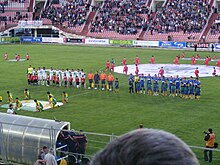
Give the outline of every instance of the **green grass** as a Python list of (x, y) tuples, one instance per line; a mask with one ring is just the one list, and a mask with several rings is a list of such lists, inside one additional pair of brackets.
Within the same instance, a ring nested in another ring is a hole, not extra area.
[[(200, 146), (204, 146), (204, 136), (203, 131), (210, 127), (214, 130), (219, 138), (219, 118), (220, 114), (219, 107), (220, 107), (219, 98), (220, 94), (219, 77), (203, 78), (200, 79), (202, 86), (202, 93), (201, 100), (184, 100), (179, 98), (161, 97), (152, 97), (145, 95), (129, 95), (128, 90), (127, 77), (119, 74), (114, 74), (114, 76), (119, 78), (120, 84), (120, 91), (118, 94), (100, 91), (96, 91), (84, 89), (64, 89), (68, 92), (70, 102), (59, 108), (53, 110), (49, 110), (42, 113), (36, 113), (23, 111), (19, 111), (20, 116), (21, 115), (53, 119), (53, 114), (57, 119), (71, 122), (71, 128), (77, 130), (83, 129), (84, 131), (120, 135), (136, 128), (142, 122), (146, 128), (156, 128), (165, 130), (175, 134), (182, 139), (189, 145)], [(183, 52), (180, 50), (165, 50), (145, 49), (98, 47), (72, 46), (42, 45), (0, 45), (0, 54), (2, 54), (2, 59), (0, 59), (0, 66), (1, 74), (0, 85), (1, 83), (0, 93), (3, 97), (3, 102), (7, 101), (6, 91), (10, 90), (15, 97), (23, 98), (23, 92), (24, 88), (29, 88), (32, 98), (36, 98), (40, 100), (47, 100), (46, 92), (49, 91), (54, 94), (58, 101), (61, 101), (61, 94), (64, 88), (59, 88), (36, 86), (27, 86), (26, 75), (26, 71), (29, 64), (36, 67), (42, 67), (65, 68), (73, 69), (83, 68), (86, 72), (104, 69), (106, 60), (115, 59), (116, 65), (120, 65), (122, 58), (126, 57), (128, 64), (132, 64), (136, 55), (139, 55), (141, 63), (149, 63), (150, 56), (155, 55), (155, 63), (172, 63), (175, 56)], [(5, 52), (8, 52), (10, 58), (14, 58), (14, 54), (17, 53), (24, 57), (27, 52), (30, 54), (30, 61), (21, 62), (17, 63), (4, 61), (3, 56)], [(194, 150), (202, 165), (203, 163), (203, 150)], [(218, 153), (214, 153), (214, 158), (219, 160), (214, 160), (213, 164), (220, 164), (220, 157)], [(92, 154), (98, 149), (90, 144), (89, 153)], [(185, 51), (186, 57), (190, 57), (196, 54), (192, 51)], [(209, 52), (200, 52), (202, 59), (207, 55), (213, 55)], [(190, 61), (180, 61), (180, 63), (190, 63)], [(5, 112), (5, 109), (0, 109), (1, 112)], [(103, 145), (98, 145), (98, 148), (103, 147)], [(211, 66), (216, 64), (211, 62)], [(199, 63), (202, 64), (201, 60)]]

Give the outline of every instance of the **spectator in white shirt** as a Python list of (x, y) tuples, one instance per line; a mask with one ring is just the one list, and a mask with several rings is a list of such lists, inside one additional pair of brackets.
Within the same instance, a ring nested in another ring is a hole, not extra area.
[(13, 104), (9, 104), (9, 109), (7, 111), (8, 114), (16, 114), (16, 113), (13, 109)]
[(46, 165), (57, 165), (57, 162), (54, 155), (54, 151), (53, 148), (50, 148), (48, 153), (46, 154), (44, 159), (46, 160)]

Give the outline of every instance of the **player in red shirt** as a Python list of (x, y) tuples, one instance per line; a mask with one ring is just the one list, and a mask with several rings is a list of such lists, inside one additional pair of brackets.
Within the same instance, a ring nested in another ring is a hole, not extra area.
[(8, 60), (8, 53), (6, 52), (4, 56), (5, 60)]
[(73, 79), (72, 74), (71, 74), (68, 81), (69, 81), (69, 86), (72, 87), (73, 87)]
[(111, 63), (111, 71), (114, 72), (114, 63)]
[(111, 65), (109, 60), (107, 60), (106, 65), (106, 70), (110, 70), (110, 65)]
[(195, 74), (196, 78), (200, 77), (199, 76), (199, 72), (198, 67), (196, 67)]
[(27, 60), (31, 59), (30, 58), (29, 54), (27, 52), (26, 59)]
[(174, 61), (174, 64), (179, 64), (179, 59), (177, 55)]
[(60, 79), (58, 74), (56, 77), (56, 86), (59, 87), (60, 83)]
[(198, 53), (196, 58), (199, 59), (201, 58), (199, 54)]
[(126, 65), (126, 59), (125, 56), (122, 60), (122, 65)]
[(138, 75), (139, 71), (138, 64), (135, 64), (136, 66), (135, 74)]
[(65, 88), (66, 87), (68, 86), (68, 79), (66, 75), (67, 74), (64, 74), (64, 78), (63, 79)]
[(155, 59), (153, 55), (150, 60), (150, 63), (153, 64), (155, 63)]
[(15, 59), (16, 59), (17, 62), (20, 61), (20, 55), (16, 55)]
[(123, 70), (123, 75), (125, 73), (127, 76), (128, 68), (128, 67), (125, 63)]
[(158, 74), (158, 77), (163, 77), (164, 75), (164, 71), (163, 67), (161, 67)]
[(220, 57), (216, 65), (219, 67), (220, 67)]
[(209, 57), (207, 56), (204, 63), (207, 67), (209, 63)]
[(80, 81), (78, 76), (76, 76), (75, 81), (76, 83), (76, 87), (79, 88), (80, 86)]
[(213, 66), (213, 71), (212, 75), (215, 76), (217, 76), (216, 72), (216, 68), (214, 67)]
[(192, 63), (192, 65), (195, 65), (196, 63), (196, 59), (194, 55), (193, 55), (191, 59)]
[(185, 56), (184, 52), (183, 51), (181, 58), (184, 58)]
[(50, 75), (48, 73), (47, 78), (47, 86), (51, 85), (50, 84)]
[(52, 79), (52, 84), (55, 85), (56, 81), (56, 76), (57, 75), (53, 74)]
[(135, 62), (135, 64), (139, 65), (140, 64), (140, 60), (138, 56), (139, 55), (136, 55)]
[(32, 76), (32, 80), (33, 84), (37, 85), (38, 83), (38, 76), (36, 74)]
[(82, 75), (81, 80), (81, 84), (82, 88), (85, 88), (85, 77), (86, 76)]
[(217, 57), (216, 58), (216, 54), (215, 55), (214, 53), (213, 58), (215, 61)]

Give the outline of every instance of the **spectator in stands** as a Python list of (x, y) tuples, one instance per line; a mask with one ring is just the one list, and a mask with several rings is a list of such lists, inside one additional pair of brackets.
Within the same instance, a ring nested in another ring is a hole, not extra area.
[(83, 2), (85, 1), (81, 0), (78, 0), (80, 1), (70, 1), (68, 2), (64, 5), (56, 7), (52, 5), (50, 5), (43, 11), (42, 18), (46, 18), (51, 20), (53, 24), (58, 24), (63, 26), (64, 27), (70, 27), (81, 26), (84, 22), (85, 24), (87, 12), (86, 8), (88, 5)]
[(161, 33), (178, 32), (183, 31), (184, 33), (189, 32), (187, 33), (196, 32), (201, 32), (204, 27), (207, 23), (208, 17), (211, 11), (211, 8), (208, 1), (206, 0), (195, 1), (187, 0), (170, 0), (167, 5), (157, 12), (156, 18), (153, 23), (153, 27), (155, 32)]
[(90, 165), (135, 165), (137, 164), (152, 165), (199, 165), (198, 161), (196, 157), (189, 147), (180, 139), (174, 135), (170, 133), (164, 131), (152, 129), (138, 129), (128, 133), (119, 137), (106, 146), (103, 150), (96, 154)]
[(54, 149), (52, 148), (50, 148), (49, 151), (45, 156), (46, 165), (57, 165), (57, 162), (54, 155)]
[(85, 155), (87, 143), (87, 138), (85, 134), (84, 134), (82, 130), (80, 130), (79, 133), (79, 135), (75, 137), (77, 141), (78, 147), (77, 149), (78, 153), (78, 159), (79, 161), (82, 155), (82, 159)]
[(147, 3), (143, 0), (137, 1), (129, 0), (125, 1), (119, 0), (118, 1), (106, 0), (103, 7), (99, 12), (95, 19), (92, 23), (91, 27), (90, 32), (97, 32), (102, 33), (106, 31), (112, 31), (116, 32), (120, 34), (137, 34), (138, 30), (142, 28), (146, 28), (146, 21), (144, 17), (139, 15), (141, 14), (145, 14), (149, 13), (149, 8), (144, 4)]
[(45, 146), (44, 145), (40, 152), (38, 156), (38, 160), (36, 161), (34, 165), (45, 165), (46, 163), (45, 156), (48, 152), (48, 148)]

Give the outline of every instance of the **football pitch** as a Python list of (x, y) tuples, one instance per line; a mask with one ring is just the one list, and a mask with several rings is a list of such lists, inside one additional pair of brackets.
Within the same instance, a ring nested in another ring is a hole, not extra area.
[[(84, 69), (86, 73), (100, 71), (105, 69), (105, 62), (114, 58), (117, 66), (121, 65), (122, 57), (126, 57), (128, 64), (133, 64), (136, 55), (138, 55), (142, 64), (148, 64), (151, 56), (154, 55), (156, 64), (165, 64), (172, 63), (176, 56), (182, 54), (183, 50), (164, 50), (148, 49), (126, 48), (104, 47), (71, 46), (51, 45), (0, 45), (0, 70), (1, 74), (0, 85), (0, 94), (3, 98), (3, 103), (7, 103), (7, 98), (6, 91), (8, 90), (22, 101), (24, 97), (23, 92), (26, 87), (30, 90), (31, 99), (47, 100), (47, 91), (51, 92), (60, 103), (62, 100), (62, 92), (65, 91), (69, 94), (69, 103), (57, 108), (48, 110), (41, 113), (36, 113), (28, 111), (19, 111), (18, 114), (42, 118), (63, 120), (71, 122), (71, 128), (77, 130), (83, 130), (87, 132), (92, 132), (119, 135), (137, 128), (140, 123), (143, 123), (145, 127), (161, 129), (175, 134), (191, 146), (204, 146), (204, 136), (203, 131), (206, 131), (210, 126), (216, 134), (218, 142), (220, 139), (219, 123), (220, 119), (220, 104), (219, 100), (220, 96), (220, 76), (216, 77), (200, 78), (201, 84), (201, 100), (188, 100), (177, 97), (150, 96), (141, 94), (128, 94), (128, 77), (125, 75), (114, 73), (114, 78), (118, 77), (120, 84), (120, 89), (119, 93), (104, 91), (60, 87), (32, 86), (28, 86), (26, 78), (27, 67), (31, 65), (37, 69), (39, 67), (66, 69)], [(14, 62), (5, 61), (3, 57), (6, 51), (9, 55), (9, 59), (14, 59), (14, 53), (20, 54), (21, 58), (25, 58), (27, 52), (30, 56), (30, 61)], [(203, 150), (193, 149), (197, 156), (201, 164), (203, 164)], [(220, 164), (220, 152), (214, 152), (213, 164)], [(88, 145), (88, 154), (94, 154), (101, 145), (97, 148), (93, 148)], [(191, 51), (185, 51), (185, 56), (190, 58), (198, 53)], [(212, 52), (198, 52), (204, 59), (207, 55), (213, 56)], [(191, 61), (180, 60), (180, 64), (190, 64)], [(203, 61), (197, 61), (197, 64), (203, 64)], [(0, 109), (0, 112), (6, 112), (6, 109)], [(216, 53), (217, 57), (220, 57), (220, 53)], [(214, 66), (216, 62), (209, 63)]]

